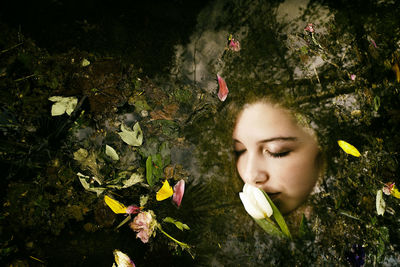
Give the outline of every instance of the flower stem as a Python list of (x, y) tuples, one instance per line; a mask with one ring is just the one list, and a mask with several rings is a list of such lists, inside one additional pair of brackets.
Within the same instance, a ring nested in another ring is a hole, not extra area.
[(174, 238), (163, 230), (160, 225), (158, 225), (158, 229), (166, 236), (179, 245), (182, 249), (187, 251), (191, 256), (193, 259), (195, 258), (193, 253), (191, 252), (190, 247), (188, 244), (181, 242)]

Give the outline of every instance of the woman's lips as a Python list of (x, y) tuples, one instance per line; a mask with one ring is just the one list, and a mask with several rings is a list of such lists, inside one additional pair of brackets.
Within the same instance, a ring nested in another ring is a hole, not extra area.
[(267, 193), (268, 195), (271, 199), (272, 200), (274, 200), (279, 197), (280, 193), (281, 192), (277, 192), (275, 193)]

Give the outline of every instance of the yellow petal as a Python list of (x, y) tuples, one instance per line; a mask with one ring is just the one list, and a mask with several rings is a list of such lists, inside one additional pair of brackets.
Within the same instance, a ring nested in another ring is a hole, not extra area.
[(172, 196), (173, 194), (173, 190), (171, 186), (169, 185), (168, 180), (165, 180), (162, 187), (161, 188), (157, 193), (156, 195), (156, 199), (157, 201), (161, 201), (166, 199)]
[(348, 154), (352, 155), (356, 157), (360, 157), (361, 155), (359, 151), (352, 145), (342, 140), (339, 140), (338, 143), (339, 146)]
[(396, 187), (394, 186), (392, 190), (391, 195), (399, 199), (400, 199), (400, 193)]
[(121, 203), (111, 198), (106, 195), (104, 198), (106, 204), (110, 207), (113, 212), (117, 214), (126, 213), (126, 207)]

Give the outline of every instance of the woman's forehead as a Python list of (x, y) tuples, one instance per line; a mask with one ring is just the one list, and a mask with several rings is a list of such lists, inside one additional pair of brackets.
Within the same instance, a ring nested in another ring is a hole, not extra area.
[(300, 129), (292, 115), (287, 111), (281, 108), (265, 103), (256, 103), (246, 107), (238, 116), (233, 134), (234, 139), (238, 139), (245, 137), (252, 136), (256, 138), (263, 138), (263, 139), (299, 134)]

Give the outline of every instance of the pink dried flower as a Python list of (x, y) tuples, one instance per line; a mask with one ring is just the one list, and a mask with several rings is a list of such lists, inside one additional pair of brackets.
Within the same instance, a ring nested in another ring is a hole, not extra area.
[(155, 217), (153, 212), (151, 211), (145, 211), (139, 213), (130, 224), (130, 228), (137, 232), (138, 232), (136, 237), (141, 239), (142, 243), (147, 243), (153, 232), (156, 225), (156, 222), (154, 218)]
[(179, 207), (181, 203), (184, 194), (185, 186), (185, 182), (182, 178), (174, 187), (174, 191), (172, 199), (175, 204)]
[(305, 26), (304, 30), (311, 33), (314, 33), (315, 29), (314, 31), (314, 25), (312, 23), (308, 23), (306, 27)]
[(356, 78), (356, 75), (355, 74), (351, 74), (350, 77), (350, 78), (353, 82)]
[(240, 51), (241, 47), (240, 48), (240, 43), (239, 41), (234, 39), (232, 36), (229, 40), (228, 47), (231, 50), (235, 52), (236, 52)]
[(395, 185), (395, 183), (389, 182), (387, 183), (386, 183), (384, 187), (382, 189), (383, 193), (385, 193), (387, 195), (391, 195)]
[(126, 213), (129, 214), (136, 214), (140, 212), (141, 208), (140, 207), (133, 205), (131, 205), (126, 208)]
[(217, 77), (219, 86), (218, 97), (221, 101), (225, 101), (229, 92), (229, 91), (226, 84), (225, 80), (217, 74)]

